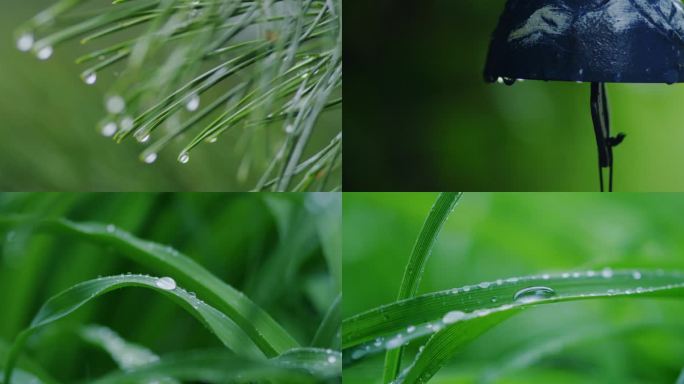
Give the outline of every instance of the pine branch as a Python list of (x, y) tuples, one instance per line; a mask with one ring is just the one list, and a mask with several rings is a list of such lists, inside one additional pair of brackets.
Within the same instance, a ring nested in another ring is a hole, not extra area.
[[(310, 139), (323, 112), (341, 107), (342, 61), (342, 0), (117, 0), (103, 8), (84, 0), (61, 0), (28, 21), (17, 31), (17, 48), (32, 52), (41, 60), (48, 60), (58, 45), (80, 38), (82, 45), (116, 41), (77, 58), (76, 63), (85, 67), (81, 75), (86, 84), (94, 84), (104, 71), (121, 71), (105, 98), (106, 115), (99, 124), (99, 132), (120, 142), (132, 137), (148, 145), (139, 157), (146, 163), (154, 163), (160, 152), (177, 140), (186, 143), (178, 156), (179, 163), (187, 163), (193, 150), (201, 144), (214, 143), (226, 132), (240, 129), (241, 140), (254, 140), (253, 135), (261, 134), (269, 145), (263, 159), (262, 176), (255, 190), (337, 190), (341, 182), (334, 172), (341, 167), (341, 134), (335, 134), (326, 148), (310, 148)], [(245, 150), (243, 163), (249, 164), (255, 151)], [(284, 132), (272, 140), (274, 126), (281, 126)]]

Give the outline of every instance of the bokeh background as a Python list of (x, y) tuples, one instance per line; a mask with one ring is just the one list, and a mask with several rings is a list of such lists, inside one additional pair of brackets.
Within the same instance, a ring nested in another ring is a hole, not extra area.
[[(614, 195), (551, 193), (466, 193), (449, 218), (437, 240), (419, 287), (419, 294), (504, 278), (549, 272), (576, 271), (605, 268), (663, 268), (684, 270), (684, 242), (680, 214), (684, 209), (684, 194), (618, 194)], [(684, 367), (684, 302), (679, 300), (633, 299), (602, 299), (545, 305), (528, 309), (499, 325), (461, 351), (430, 383), (486, 383), (485, 378), (497, 378), (492, 383), (650, 383), (674, 383)], [(415, 240), (436, 197), (437, 193), (346, 193), (343, 202), (343, 309), (345, 318), (380, 305), (395, 301), (404, 269)], [(344, 370), (345, 383), (381, 383), (383, 358), (382, 353)], [(506, 369), (509, 365), (530, 358), (527, 367)], [(413, 356), (420, 343), (409, 344), (409, 355)]]
[[(265, 310), (301, 343), (308, 345), (329, 306), (340, 291), (341, 194), (119, 194), (28, 194), (0, 193), (0, 218), (21, 215), (38, 218), (66, 218), (78, 222), (110, 223), (141, 238), (173, 247), (196, 261), (222, 280), (241, 291)], [(94, 300), (58, 322), (45, 327), (29, 340), (23, 356), (29, 358), (50, 376), (64, 383), (88, 382), (116, 368), (110, 357), (103, 351), (84, 342), (77, 334), (83, 325), (94, 324), (106, 325), (127, 340), (144, 346), (161, 356), (193, 350), (223, 348), (221, 342), (190, 314), (173, 302), (151, 290), (128, 288), (109, 293)], [(4, 364), (8, 348), (19, 332), (27, 327), (45, 301), (60, 292), (82, 281), (130, 272), (160, 276), (159, 271), (132, 262), (114, 249), (91, 243), (75, 237), (33, 231), (29, 225), (0, 226), (0, 372)]]
[[(193, 136), (186, 136), (161, 152), (156, 162), (151, 165), (144, 164), (138, 158), (144, 147), (131, 138), (119, 144), (101, 135), (96, 125), (104, 115), (104, 94), (113, 82), (118, 68), (99, 73), (95, 86), (86, 86), (79, 76), (85, 68), (73, 63), (77, 57), (102, 47), (98, 42), (83, 46), (76, 41), (57, 46), (51, 58), (43, 62), (32, 55), (17, 51), (14, 32), (17, 27), (43, 9), (56, 2), (52, 0), (24, 0), (4, 3), (0, 12), (0, 190), (9, 191), (43, 190), (54, 191), (244, 191), (252, 189), (265, 169), (264, 160), (266, 149), (263, 140), (243, 140), (237, 129), (225, 135), (214, 145), (202, 145), (193, 152), (189, 163), (182, 165), (178, 163), (177, 156), (183, 145)], [(341, 109), (337, 108), (323, 115), (308, 147), (314, 149), (326, 146), (341, 127)], [(285, 134), (279, 124), (266, 128), (271, 134), (270, 140), (277, 140)], [(98, 0), (89, 3), (92, 8), (111, 6), (111, 0)], [(253, 153), (249, 163), (243, 163), (244, 153)]]
[[(368, 2), (346, 2), (345, 61), (347, 112), (345, 116), (346, 155), (344, 182), (346, 190), (417, 191), (453, 190), (490, 191), (598, 191), (597, 153), (589, 109), (589, 84), (529, 81), (511, 86), (484, 83), (482, 74), (490, 38), (506, 0), (432, 0), (416, 2), (376, 1)], [(627, 133), (626, 141), (615, 149), (615, 189), (621, 191), (684, 191), (684, 114), (681, 107), (684, 97), (684, 86), (610, 84), (608, 88), (614, 131)]]

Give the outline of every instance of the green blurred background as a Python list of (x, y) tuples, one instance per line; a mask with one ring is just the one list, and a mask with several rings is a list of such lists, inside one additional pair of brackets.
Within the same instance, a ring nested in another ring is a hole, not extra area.
[[(60, 191), (244, 191), (252, 189), (265, 169), (263, 158), (266, 152), (263, 140), (244, 140), (237, 129), (225, 135), (214, 145), (202, 145), (193, 152), (191, 162), (182, 166), (176, 159), (183, 145), (193, 137), (187, 135), (161, 152), (157, 161), (151, 165), (144, 164), (138, 158), (144, 147), (131, 138), (118, 145), (112, 140), (101, 135), (96, 125), (104, 115), (104, 94), (115, 78), (117, 68), (99, 74), (96, 86), (86, 86), (79, 76), (84, 68), (73, 63), (81, 55), (103, 47), (96, 42), (82, 47), (77, 41), (56, 47), (53, 56), (45, 62), (40, 61), (31, 54), (16, 50), (14, 31), (18, 26), (43, 9), (56, 2), (52, 0), (24, 0), (17, 2), (4, 2), (0, 12), (0, 190), (11, 191), (39, 190)], [(310, 155), (314, 149), (326, 146), (341, 127), (341, 112), (339, 108), (323, 114), (304, 156)], [(280, 124), (268, 127), (272, 141), (284, 136)], [(238, 177), (244, 153), (251, 153), (251, 170), (246, 173), (248, 162), (243, 163), (242, 174)], [(90, 6), (111, 6), (111, 1), (96, 0)]]
[[(609, 265), (616, 268), (664, 268), (684, 270), (684, 240), (681, 215), (684, 210), (684, 194), (617, 194), (613, 195), (552, 193), (466, 193), (449, 218), (437, 241), (420, 284), (419, 294), (503, 278), (548, 272), (599, 269)], [(684, 302), (679, 300), (631, 299), (602, 299), (540, 306), (524, 311), (491, 330), (459, 353), (447, 367), (441, 370), (431, 383), (485, 383), (486, 375), (501, 374), (495, 383), (674, 383), (684, 365)], [(346, 193), (343, 204), (343, 310), (346, 317), (395, 300), (404, 269), (414, 242), (437, 195), (433, 193)], [(383, 356), (377, 355), (344, 371), (345, 383), (380, 383)], [(526, 368), (501, 371), (523, 352), (540, 352), (541, 357)], [(420, 342), (409, 345), (409, 355), (413, 355)]]
[[(308, 345), (328, 308), (339, 292), (341, 194), (126, 194), (26, 194), (0, 193), (0, 218), (18, 214), (41, 218), (66, 218), (79, 222), (111, 223), (141, 238), (171, 246), (198, 262), (212, 273), (242, 292), (264, 309), (302, 344)], [(110, 293), (98, 298), (57, 323), (45, 327), (30, 339), (24, 356), (29, 357), (62, 383), (86, 382), (116, 368), (105, 352), (80, 341), (75, 332), (80, 326), (94, 323), (108, 326), (129, 341), (143, 345), (160, 355), (199, 349), (223, 348), (222, 343), (192, 316), (176, 304), (152, 290), (129, 288)], [(6, 349), (21, 330), (27, 327), (42, 304), (52, 296), (82, 281), (130, 272), (160, 276), (159, 272), (130, 261), (115, 250), (68, 236), (33, 232), (29, 220), (28, 224), (0, 229), (0, 367), (4, 365)]]
[[(415, 2), (378, 1), (346, 3), (345, 59), (347, 112), (345, 116), (346, 153), (344, 182), (346, 190), (419, 191), (452, 190), (490, 191), (598, 191), (597, 153), (589, 109), (589, 84), (529, 81), (511, 86), (485, 84), (482, 74), (490, 37), (506, 1), (434, 0)], [(681, 107), (684, 97), (684, 86), (612, 84), (608, 86), (614, 131), (627, 133), (627, 140), (616, 149), (615, 189), (621, 191), (684, 191), (684, 114)]]

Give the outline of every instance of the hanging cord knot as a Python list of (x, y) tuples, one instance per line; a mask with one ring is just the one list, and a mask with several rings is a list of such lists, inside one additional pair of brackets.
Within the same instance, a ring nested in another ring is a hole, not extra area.
[(626, 137), (626, 134), (622, 133), (619, 133), (617, 136), (611, 137), (608, 138), (607, 142), (611, 147), (615, 147), (622, 143)]

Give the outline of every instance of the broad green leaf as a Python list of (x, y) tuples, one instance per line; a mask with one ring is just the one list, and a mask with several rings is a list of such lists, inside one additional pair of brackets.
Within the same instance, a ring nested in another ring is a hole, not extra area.
[[(322, 350), (310, 350), (305, 349), (291, 351), (276, 359), (263, 361), (256, 361), (217, 350), (180, 353), (172, 356), (162, 357), (161, 361), (122, 372), (118, 372), (94, 381), (95, 384), (122, 384), (127, 383), (136, 384), (143, 380), (152, 380), (164, 377), (171, 377), (181, 380), (211, 382), (246, 382), (267, 380), (267, 382), (300, 384), (317, 383), (328, 377), (329, 369), (321, 370), (320, 366), (326, 364), (334, 368), (335, 362), (329, 364), (328, 360), (334, 357), (339, 360), (339, 355), (332, 354)], [(339, 369), (334, 369), (335, 376), (339, 376)]]
[(95, 279), (78, 284), (50, 298), (42, 307), (32, 321), (29, 327), (20, 333), (8, 355), (5, 373), (5, 380), (8, 384), (16, 360), (28, 337), (40, 328), (63, 318), (94, 299), (106, 293), (123, 288), (132, 287), (141, 287), (151, 289), (167, 296), (199, 320), (229, 348), (244, 355), (255, 356), (260, 355), (260, 351), (247, 336), (240, 327), (218, 310), (207, 304), (190, 292), (176, 286), (175, 281), (167, 277), (163, 278), (157, 278), (144, 275), (121, 275)]
[(424, 383), (466, 343), (518, 311), (533, 305), (613, 297), (657, 297), (684, 298), (684, 274), (676, 271), (650, 270), (613, 270), (606, 268), (600, 271), (572, 272), (511, 278), (422, 295), (376, 308), (343, 321), (343, 333), (344, 363), (348, 365), (368, 355), (399, 347), (412, 340), (428, 335), (432, 335), (414, 361), (397, 379), (397, 383)]
[(188, 289), (196, 292), (208, 302), (224, 313), (243, 329), (266, 356), (274, 356), (298, 346), (297, 342), (276, 322), (263, 310), (243, 294), (221, 280), (195, 261), (172, 248), (138, 238), (114, 226), (95, 223), (76, 223), (63, 219), (31, 219), (24, 216), (0, 217), (0, 228), (12, 227), (25, 222), (30, 222), (35, 230), (70, 235), (81, 239), (116, 248), (122, 255), (150, 268), (158, 273), (171, 275)]
[[(401, 300), (415, 296), (417, 290), (422, 276), (425, 265), (431, 253), (435, 242), (446, 220), (463, 194), (450, 192), (448, 193), (441, 193), (438, 197), (425, 221), (411, 253), (409, 260), (406, 266), (399, 290), (397, 300)], [(384, 382), (387, 383), (393, 380), (397, 376), (400, 366), (401, 357), (403, 348), (399, 348), (387, 351), (384, 370)]]

